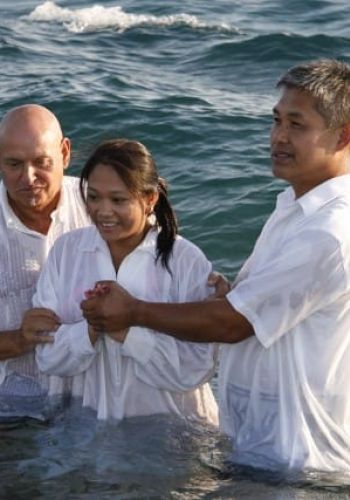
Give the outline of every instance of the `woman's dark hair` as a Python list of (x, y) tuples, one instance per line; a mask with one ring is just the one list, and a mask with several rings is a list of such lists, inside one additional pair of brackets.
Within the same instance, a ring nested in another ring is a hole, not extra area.
[(157, 225), (160, 229), (157, 240), (156, 260), (160, 259), (163, 266), (170, 272), (168, 262), (171, 254), (178, 229), (177, 221), (175, 213), (168, 199), (167, 183), (158, 174), (156, 165), (151, 154), (145, 146), (141, 143), (136, 141), (125, 139), (116, 139), (102, 142), (93, 152), (86, 162), (81, 172), (80, 179), (80, 192), (86, 203), (85, 189), (90, 175), (97, 165), (101, 164), (111, 166), (124, 182), (131, 194), (137, 197), (158, 192), (159, 195), (158, 200), (154, 207), (154, 213)]

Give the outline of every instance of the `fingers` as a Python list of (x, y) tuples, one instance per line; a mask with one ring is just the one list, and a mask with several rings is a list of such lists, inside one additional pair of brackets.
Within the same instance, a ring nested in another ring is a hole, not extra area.
[(27, 320), (30, 321), (38, 320), (39, 321), (50, 321), (53, 323), (60, 324), (60, 319), (55, 312), (49, 309), (43, 308), (34, 308), (29, 310), (24, 313), (23, 321)]
[(209, 274), (207, 282), (208, 286), (215, 286), (218, 280), (221, 275), (221, 274), (215, 271), (213, 271)]
[(92, 289), (86, 290), (84, 293), (85, 299), (91, 299), (97, 297), (102, 296), (108, 293), (109, 293), (111, 288), (109, 283), (105, 282), (97, 282), (94, 288)]
[(41, 343), (46, 344), (55, 342), (54, 341), (54, 337), (52, 336), (47, 332), (38, 332), (33, 335), (33, 342), (37, 344)]
[(30, 344), (49, 343), (53, 343), (54, 341), (54, 337), (49, 334), (49, 332), (40, 331), (22, 330), (21, 335), (22, 333), (22, 337), (26, 343)]
[(51, 343), (55, 340), (48, 332), (54, 332), (60, 327), (60, 320), (54, 311), (43, 308), (34, 308), (25, 312), (21, 327), (21, 335), (26, 342), (31, 344), (46, 343)]
[(222, 298), (231, 290), (231, 286), (229, 281), (221, 274), (217, 272), (212, 272), (209, 276), (207, 282), (209, 286), (211, 286), (215, 287), (215, 294), (211, 297), (214, 298)]

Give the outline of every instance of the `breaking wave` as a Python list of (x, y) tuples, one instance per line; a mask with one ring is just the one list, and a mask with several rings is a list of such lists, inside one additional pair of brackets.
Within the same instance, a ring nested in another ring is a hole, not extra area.
[(52, 22), (61, 23), (71, 32), (77, 33), (94, 31), (108, 28), (112, 28), (122, 32), (123, 31), (131, 28), (143, 26), (156, 27), (173, 27), (182, 26), (194, 29), (208, 29), (216, 31), (229, 32), (237, 33), (238, 30), (227, 23), (209, 23), (201, 20), (196, 16), (183, 13), (172, 15), (157, 16), (146, 14), (133, 14), (125, 12), (120, 6), (110, 7), (104, 7), (100, 5), (95, 5), (91, 7), (76, 9), (63, 8), (50, 1), (46, 1), (37, 7), (25, 18), (35, 22)]

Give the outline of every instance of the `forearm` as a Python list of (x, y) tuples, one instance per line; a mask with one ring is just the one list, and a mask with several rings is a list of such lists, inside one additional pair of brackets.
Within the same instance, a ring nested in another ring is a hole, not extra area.
[(225, 298), (204, 302), (198, 302), (175, 304), (164, 304), (145, 302), (137, 300), (134, 301), (134, 306), (130, 312), (131, 324), (141, 326), (169, 334), (179, 339), (196, 342), (212, 342), (233, 343), (238, 342), (254, 334), (253, 328), (246, 318), (233, 308)]
[(34, 349), (34, 344), (30, 343), (23, 337), (20, 329), (17, 330), (5, 331), (0, 332), (0, 360), (5, 360), (11, 358), (20, 356)]

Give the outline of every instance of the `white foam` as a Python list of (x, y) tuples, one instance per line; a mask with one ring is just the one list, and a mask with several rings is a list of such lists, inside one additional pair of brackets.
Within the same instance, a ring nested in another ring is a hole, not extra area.
[(145, 14), (127, 14), (120, 6), (112, 7), (104, 7), (100, 5), (95, 5), (91, 7), (78, 9), (61, 8), (52, 1), (47, 1), (36, 7), (27, 17), (28, 20), (39, 22), (55, 22), (62, 23), (69, 31), (79, 33), (79, 32), (94, 31), (106, 28), (113, 28), (120, 31), (139, 26), (152, 26), (169, 27), (182, 25), (195, 29), (212, 29), (220, 31), (236, 32), (236, 29), (226, 23), (209, 23), (202, 21), (197, 17), (183, 13), (166, 16), (156, 16)]

